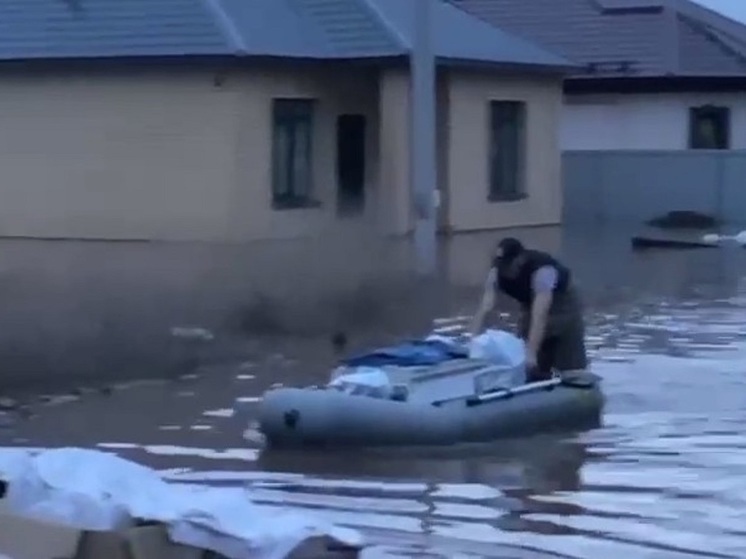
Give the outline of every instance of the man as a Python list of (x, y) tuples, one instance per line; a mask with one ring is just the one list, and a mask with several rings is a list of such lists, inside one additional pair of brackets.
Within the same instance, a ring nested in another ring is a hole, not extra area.
[(474, 318), (471, 330), (472, 335), (478, 334), (483, 328), (485, 317), (495, 306), (497, 293), (502, 293), (517, 301), (521, 307), (520, 334), (526, 343), (527, 376), (529, 381), (543, 380), (551, 378), (553, 368), (560, 372), (583, 370), (588, 366), (584, 338), (584, 323), (581, 303), (574, 287), (569, 269), (547, 253), (526, 249), (516, 238), (505, 238), (499, 244), (489, 272), (481, 302)]

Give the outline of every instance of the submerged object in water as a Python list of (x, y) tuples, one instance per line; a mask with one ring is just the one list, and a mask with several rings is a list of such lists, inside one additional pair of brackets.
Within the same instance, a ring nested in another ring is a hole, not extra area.
[(637, 236), (631, 238), (631, 244), (633, 249), (639, 250), (659, 248), (662, 249), (679, 249), (679, 250), (707, 248), (717, 248), (718, 244), (709, 239), (697, 240), (669, 239)]
[(710, 229), (720, 226), (719, 220), (714, 216), (700, 212), (688, 210), (671, 211), (666, 214), (655, 217), (647, 221), (648, 225), (664, 229), (682, 229), (697, 230)]
[(724, 235), (713, 233), (705, 234), (699, 239), (685, 239), (649, 237), (639, 236), (632, 237), (631, 242), (633, 248), (638, 250), (655, 248), (668, 249), (685, 249), (716, 248), (722, 246), (726, 242), (732, 242), (738, 245), (742, 248), (746, 248), (746, 231), (742, 231), (734, 235)]

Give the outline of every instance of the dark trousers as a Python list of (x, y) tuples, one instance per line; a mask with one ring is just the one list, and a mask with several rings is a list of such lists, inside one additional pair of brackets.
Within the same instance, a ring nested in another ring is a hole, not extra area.
[[(528, 371), (528, 381), (545, 380), (551, 378), (553, 368), (560, 372), (587, 369), (588, 363), (585, 342), (585, 326), (581, 301), (575, 289), (571, 286), (564, 293), (556, 294), (549, 312), (544, 338), (541, 343), (537, 355), (537, 365), (535, 370)], [(530, 324), (530, 309), (526, 308), (522, 310), (519, 326), (521, 338), (528, 339)]]

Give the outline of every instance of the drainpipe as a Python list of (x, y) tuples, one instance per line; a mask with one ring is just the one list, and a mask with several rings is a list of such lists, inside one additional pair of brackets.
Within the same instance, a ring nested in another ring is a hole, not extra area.
[(436, 273), (437, 245), (436, 207), (437, 183), (436, 147), (436, 65), (432, 41), (431, 11), (434, 0), (410, 0), (414, 11), (414, 36), (410, 55), (411, 89), (411, 118), (410, 151), (411, 175), (413, 186), (413, 204), (415, 212), (414, 246), (417, 272), (423, 276), (432, 276)]

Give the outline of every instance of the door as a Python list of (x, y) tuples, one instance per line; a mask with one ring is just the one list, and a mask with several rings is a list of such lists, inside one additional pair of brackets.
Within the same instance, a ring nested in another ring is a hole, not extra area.
[(339, 215), (356, 215), (363, 212), (365, 204), (366, 146), (366, 132), (367, 124), (365, 115), (355, 114), (345, 114), (339, 116), (337, 120), (337, 209)]

